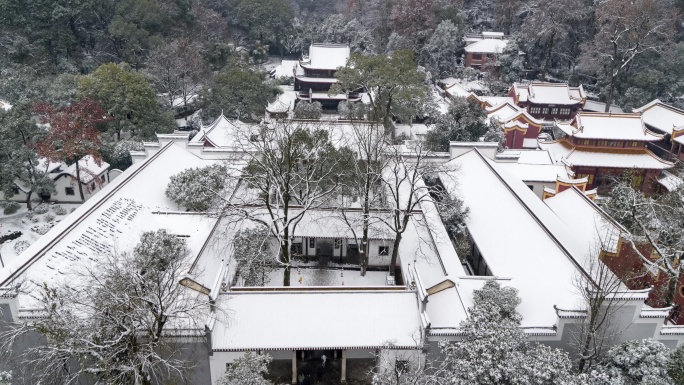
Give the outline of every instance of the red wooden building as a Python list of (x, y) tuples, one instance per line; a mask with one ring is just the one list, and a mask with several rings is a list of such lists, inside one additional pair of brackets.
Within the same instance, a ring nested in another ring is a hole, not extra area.
[(322, 104), (324, 109), (337, 109), (339, 102), (343, 100), (356, 101), (362, 100), (359, 92), (343, 94), (329, 95), (328, 92), (334, 83), (338, 81), (334, 76), (338, 68), (346, 66), (350, 55), (350, 49), (348, 45), (344, 44), (312, 44), (309, 49), (309, 55), (300, 60), (299, 65), (304, 72), (295, 76), (294, 90), (298, 92), (297, 94), (298, 100), (303, 100), (311, 102), (317, 101)]
[(615, 178), (623, 175), (628, 170), (633, 171), (634, 183), (647, 193), (653, 192), (656, 188), (659, 177), (662, 171), (673, 167), (673, 163), (663, 160), (648, 149), (646, 144), (661, 141), (663, 136), (652, 132), (645, 127), (640, 114), (612, 114), (579, 112), (571, 122), (556, 122), (554, 127), (565, 135), (562, 139), (551, 142), (539, 142), (540, 147), (549, 151), (557, 162), (565, 164), (571, 168), (577, 178), (588, 178), (587, 189), (596, 188), (600, 194), (609, 191)]
[(474, 35), (466, 36), (466, 42), (469, 43), (465, 48), (465, 67), (471, 67), (482, 71), (495, 69), (497, 63), (497, 56), (502, 53), (508, 42), (502, 32), (484, 32), (480, 35)]
[(578, 87), (571, 87), (565, 83), (550, 83), (534, 82), (527, 85), (516, 83), (509, 89), (508, 96), (514, 99), (514, 103), (520, 107), (526, 108), (529, 113), (536, 118), (551, 121), (555, 119), (566, 120), (573, 118), (583, 107), (586, 101), (586, 94), (581, 85)]

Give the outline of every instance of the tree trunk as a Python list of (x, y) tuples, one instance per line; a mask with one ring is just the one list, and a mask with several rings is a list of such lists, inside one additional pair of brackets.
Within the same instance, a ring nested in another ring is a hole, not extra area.
[(398, 250), (402, 237), (402, 233), (397, 233), (395, 239), (393, 243), (393, 246), (392, 255), (389, 267), (389, 275), (394, 277), (396, 272), (396, 265), (398, 257)]
[(33, 191), (28, 191), (26, 194), (26, 206), (29, 211), (33, 210), (32, 209), (31, 198)]
[(608, 98), (606, 102), (606, 106), (604, 112), (608, 113), (609, 111), (610, 113), (610, 107), (612, 103), (614, 96), (614, 92), (616, 85), (617, 80), (617, 76), (612, 76), (611, 79), (611, 84)]
[(370, 189), (370, 181), (369, 172), (367, 169), (366, 175), (364, 196), (363, 215), (363, 225), (362, 244), (360, 249), (361, 257), (361, 267), (360, 272), (361, 276), (365, 276), (369, 260), (369, 225), (370, 205), (369, 201)]
[(547, 78), (548, 69), (550, 65), (551, 58), (554, 41), (555, 35), (552, 35), (550, 39), (549, 46), (547, 51), (547, 55), (543, 66), (541, 72), (540, 76), (542, 80), (546, 80)]
[(281, 260), (285, 265), (283, 280), (283, 286), (290, 286), (290, 277), (291, 273), (290, 264), (291, 259), (290, 250), (290, 242), (288, 238), (289, 234), (286, 234), (286, 238), (281, 244)]
[(84, 202), (85, 200), (84, 194), (83, 191), (83, 187), (81, 182), (80, 173), (80, 169), (78, 161), (80, 160), (76, 160), (76, 177), (77, 181), (76, 182), (78, 186), (81, 202)]

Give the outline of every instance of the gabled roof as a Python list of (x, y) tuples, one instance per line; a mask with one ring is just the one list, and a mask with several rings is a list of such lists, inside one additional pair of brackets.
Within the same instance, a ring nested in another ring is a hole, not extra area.
[(566, 83), (552, 83), (534, 82), (528, 85), (523, 85), (515, 82), (512, 87), (515, 95), (517, 95), (519, 102), (528, 102), (538, 104), (569, 105), (573, 105), (582, 104), (583, 100), (586, 99), (586, 95), (581, 85), (578, 87), (571, 87)]
[(208, 144), (213, 147), (222, 148), (234, 147), (239, 144), (240, 135), (245, 136), (254, 124), (244, 123), (238, 120), (232, 121), (228, 120), (222, 113), (214, 122), (207, 126), (203, 126), (200, 130), (190, 141), (190, 143), (201, 143)]
[[(80, 159), (78, 163), (80, 171), (80, 179), (81, 183), (85, 184), (89, 183), (108, 170), (110, 165), (102, 160), (100, 164), (96, 163), (93, 157), (88, 155)], [(75, 180), (77, 175), (76, 168), (76, 162), (66, 168), (60, 175), (66, 174), (72, 176)]]
[(574, 119), (568, 123), (562, 122), (556, 122), (556, 126), (569, 136), (581, 139), (598, 139), (613, 140), (636, 141), (657, 141), (663, 139), (662, 135), (656, 134), (646, 128), (640, 114), (621, 114), (579, 112)]
[[(422, 343), (420, 330), (421, 321), (415, 293), (408, 291), (392, 291), (304, 292), (269, 292), (232, 293), (220, 295), (216, 306), (228, 309), (227, 319), (217, 321), (213, 328), (211, 343), (213, 351), (278, 350), (300, 350), (356, 349), (373, 350), (378, 348), (411, 349), (420, 348)], [(315, 317), (306, 314), (314, 313)]]
[(566, 227), (523, 182), (511, 176), (477, 151), (473, 150), (447, 163), (447, 167), (459, 169), (453, 172), (440, 173), (440, 178), (448, 191), (462, 199), (470, 212), (465, 222), (468, 230), (494, 275), (511, 279), (504, 284), (517, 288), (523, 301), (517, 309), (523, 317), (522, 326), (554, 326), (557, 320), (554, 305), (567, 308), (576, 308), (580, 300), (574, 288), (576, 274), (583, 274), (581, 267), (586, 257), (585, 253), (576, 249), (571, 234)]
[(493, 39), (485, 39), (472, 43), (465, 47), (465, 51), (471, 53), (500, 54), (505, 48), (509, 40)]
[(297, 92), (293, 90), (293, 86), (279, 86), (283, 92), (277, 96), (276, 100), (268, 104), (266, 108), (267, 112), (272, 113), (286, 113), (290, 112), (294, 110), (295, 102), (297, 99)]
[(589, 251), (596, 251), (600, 248), (610, 253), (616, 253), (620, 236), (626, 230), (599, 207), (581, 191), (575, 187), (572, 187), (542, 201), (573, 231), (573, 235), (578, 242), (584, 243), (584, 248)]
[(584, 166), (628, 169), (626, 168), (649, 169), (660, 170), (672, 168), (674, 164), (661, 159), (646, 148), (622, 149), (618, 152), (616, 151), (610, 152), (605, 149), (581, 148), (577, 148), (565, 140), (553, 142), (539, 142), (540, 147), (544, 150), (548, 150), (557, 163), (562, 163), (571, 166)]
[(492, 118), (496, 118), (500, 122), (509, 123), (513, 120), (517, 119), (521, 116), (524, 116), (527, 121), (540, 126), (543, 122), (535, 118), (528, 113), (526, 109), (519, 107), (510, 101), (505, 101), (502, 103), (489, 107), (485, 107), (485, 110), (488, 114), (488, 120), (492, 121)]
[(644, 123), (653, 129), (664, 134), (672, 134), (675, 129), (684, 127), (684, 110), (682, 110), (664, 103), (658, 99), (657, 99), (639, 108), (634, 109), (633, 111), (641, 114)]
[[(589, 112), (605, 112), (606, 103), (601, 102), (592, 100), (586, 100), (582, 110)], [(610, 108), (609, 112), (614, 113), (625, 113), (618, 105), (612, 104)]]
[(348, 45), (344, 44), (331, 44), (312, 44), (309, 49), (309, 56), (301, 61), (300, 60), (300, 65), (305, 68), (327, 70), (334, 70), (340, 67), (345, 67), (350, 56), (350, 49)]
[[(169, 142), (149, 158), (132, 166), (39, 239), (3, 269), (0, 269), (0, 286), (10, 285), (15, 279), (22, 277), (26, 279), (28, 293), (42, 286), (43, 282), (50, 284), (76, 279), (75, 269), (90, 263), (97, 264), (103, 256), (112, 251), (127, 252), (136, 244), (142, 232), (163, 228), (173, 234), (183, 236), (187, 241), (191, 259), (198, 255), (217, 219), (192, 213), (177, 212), (177, 207), (164, 193), (170, 177), (186, 169), (214, 164), (219, 160), (205, 160), (183, 148), (180, 144)], [(21, 295), (21, 309), (33, 306), (31, 294)], [(213, 277), (206, 276), (206, 280), (211, 282)], [(218, 274), (216, 270), (206, 274)]]

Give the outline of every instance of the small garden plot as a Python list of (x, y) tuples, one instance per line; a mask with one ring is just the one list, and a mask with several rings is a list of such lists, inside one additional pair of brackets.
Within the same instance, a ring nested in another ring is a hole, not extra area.
[[(29, 213), (24, 203), (6, 202), (0, 202), (0, 241), (0, 269), (1, 269), (16, 258), (38, 239), (49, 231), (54, 226), (73, 212), (81, 204), (66, 204), (34, 203), (33, 211)], [(9, 210), (4, 210), (8, 207), (12, 208)], [(20, 236), (15, 236), (18, 232)]]

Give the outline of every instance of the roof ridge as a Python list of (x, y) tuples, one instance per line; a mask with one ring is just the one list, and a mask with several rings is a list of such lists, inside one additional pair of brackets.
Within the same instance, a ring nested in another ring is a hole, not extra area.
[(480, 158), (509, 192), (513, 197), (531, 216), (534, 220), (561, 250), (575, 267), (585, 275), (589, 282), (591, 282), (596, 288), (598, 285), (594, 280), (576, 260), (573, 255), (548, 227), (546, 225), (528, 205), (515, 191), (506, 180), (487, 159), (476, 147), (472, 150), (475, 151)]

